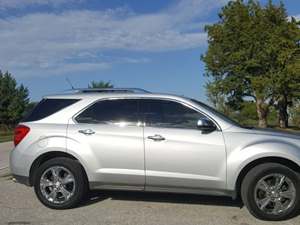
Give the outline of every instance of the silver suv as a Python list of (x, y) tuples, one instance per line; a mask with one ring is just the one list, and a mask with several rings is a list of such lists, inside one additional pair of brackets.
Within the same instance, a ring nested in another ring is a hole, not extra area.
[(15, 130), (15, 147), (10, 156), (10, 164), (13, 175), (17, 181), (34, 187), (38, 199), (46, 206), (56, 209), (70, 208), (79, 204), (91, 189), (109, 189), (187, 193), (230, 196), (234, 198), (240, 197), (251, 213), (256, 217), (267, 220), (282, 220), (297, 215), (300, 205), (300, 137), (293, 134), (247, 128), (242, 127), (208, 106), (196, 100), (174, 95), (152, 93), (138, 89), (80, 89), (73, 92), (45, 97), (25, 120), (19, 124)]

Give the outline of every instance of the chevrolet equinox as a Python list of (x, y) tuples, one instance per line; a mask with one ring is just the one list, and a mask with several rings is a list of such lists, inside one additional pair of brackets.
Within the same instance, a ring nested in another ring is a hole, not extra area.
[(212, 108), (196, 100), (176, 95), (152, 93), (141, 89), (79, 89), (66, 93), (44, 97), (31, 113), (16, 127), (14, 140), (15, 148), (11, 151), (10, 160), (11, 171), (15, 179), (19, 182), (33, 187), (39, 200), (48, 207), (56, 209), (64, 209), (73, 207), (80, 203), (87, 194), (87, 190), (100, 189), (109, 189), (185, 193), (240, 197), (248, 209), (255, 217), (266, 220), (282, 220), (294, 216), (299, 212), (300, 202), (300, 137), (294, 134), (242, 127)]

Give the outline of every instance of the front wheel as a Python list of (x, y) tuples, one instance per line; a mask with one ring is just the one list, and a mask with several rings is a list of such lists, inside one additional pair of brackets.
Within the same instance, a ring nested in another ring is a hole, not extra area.
[(34, 186), (35, 192), (39, 200), (46, 206), (55, 209), (63, 209), (75, 207), (82, 200), (86, 193), (87, 189), (87, 183), (85, 179), (85, 175), (81, 166), (77, 161), (67, 158), (59, 157), (61, 158), (54, 158), (47, 161), (40, 166), (36, 174)]
[(287, 219), (294, 216), (298, 212), (300, 205), (300, 178), (298, 173), (283, 165), (276, 163), (266, 163), (257, 166), (249, 171), (242, 183), (241, 192), (241, 196), (244, 203), (252, 215), (260, 219), (274, 221)]

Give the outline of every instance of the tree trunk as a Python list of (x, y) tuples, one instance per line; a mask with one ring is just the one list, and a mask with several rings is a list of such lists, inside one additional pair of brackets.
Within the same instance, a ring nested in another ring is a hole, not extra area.
[(257, 112), (259, 120), (258, 125), (258, 126), (262, 128), (266, 128), (268, 126), (267, 122), (268, 110), (268, 106), (265, 105), (263, 100), (258, 98), (257, 97), (256, 106)]
[(278, 102), (278, 117), (279, 127), (282, 128), (287, 128), (289, 126), (288, 121), (289, 118), (288, 113), (288, 102), (286, 96), (283, 96)]

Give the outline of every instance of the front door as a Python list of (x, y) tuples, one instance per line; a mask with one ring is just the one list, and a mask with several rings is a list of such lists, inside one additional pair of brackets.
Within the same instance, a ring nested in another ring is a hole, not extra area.
[(217, 130), (210, 132), (203, 132), (197, 129), (197, 121), (206, 116), (188, 106), (178, 102), (166, 100), (152, 99), (141, 100), (140, 109), (145, 121), (144, 135), (145, 147), (146, 189), (151, 190), (163, 190), (168, 189), (177, 191), (191, 189), (197, 190), (214, 189), (225, 189), (226, 179), (226, 155), (224, 142), (222, 132)]

